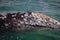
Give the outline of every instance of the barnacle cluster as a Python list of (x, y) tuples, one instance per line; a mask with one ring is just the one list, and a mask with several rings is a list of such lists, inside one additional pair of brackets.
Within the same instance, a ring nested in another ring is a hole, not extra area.
[(4, 15), (2, 14), (0, 14), (0, 31), (3, 30), (1, 31), (10, 30), (27, 30), (36, 29), (38, 27), (39, 28), (43, 27), (44, 28), (59, 28), (60, 27), (60, 23), (57, 21), (45, 15), (39, 13), (31, 12), (19, 12), (15, 13), (8, 13)]

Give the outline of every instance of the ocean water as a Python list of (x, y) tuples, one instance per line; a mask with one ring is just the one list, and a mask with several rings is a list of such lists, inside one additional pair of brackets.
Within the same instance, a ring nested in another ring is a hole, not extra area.
[[(13, 12), (20, 12), (18, 11), (23, 12), (29, 11), (32, 12), (37, 12), (42, 13), (51, 17), (59, 21), (60, 23), (60, 0), (0, 0), (0, 13)], [(16, 33), (14, 32), (15, 33), (11, 32), (5, 33), (0, 33), (0, 40), (60, 40), (60, 30), (42, 30), (44, 31), (41, 31), (37, 32), (39, 31), (31, 32), (20, 33)]]
[(39, 30), (41, 31), (36, 31), (24, 32), (12, 32), (0, 33), (0, 40), (60, 40), (60, 30)]

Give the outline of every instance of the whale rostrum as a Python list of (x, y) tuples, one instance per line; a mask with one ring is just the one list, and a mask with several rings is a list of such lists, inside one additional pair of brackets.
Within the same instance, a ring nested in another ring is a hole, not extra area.
[(4, 14), (0, 14), (0, 30), (29, 30), (39, 28), (45, 28), (58, 29), (60, 28), (60, 22), (59, 22), (56, 20), (50, 17), (40, 13), (32, 12), (19, 12), (15, 13), (10, 13)]

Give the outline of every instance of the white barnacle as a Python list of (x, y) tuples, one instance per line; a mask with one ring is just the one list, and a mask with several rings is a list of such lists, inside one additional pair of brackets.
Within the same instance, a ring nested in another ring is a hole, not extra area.
[(27, 12), (24, 16), (28, 16)]
[(18, 23), (17, 26), (20, 26), (20, 23)]
[(4, 17), (0, 17), (0, 18), (5, 19), (6, 17), (5, 15)]
[(34, 21), (30, 20), (30, 24), (31, 23)]
[(37, 20), (41, 21), (44, 19), (40, 18)]
[(33, 25), (34, 25), (34, 23), (30, 24)]
[(6, 24), (5, 22), (5, 26), (8, 26), (7, 22)]
[(11, 16), (14, 17), (14, 15)]
[(22, 24), (25, 23), (21, 21), (20, 23)]
[(24, 17), (24, 21), (27, 21), (26, 17), (25, 19)]
[(32, 11), (32, 15), (36, 15), (33, 13)]
[(29, 23), (32, 24), (33, 22), (31, 19)]
[(13, 20), (16, 20), (16, 18), (13, 18)]
[(25, 22), (25, 24), (28, 24), (28, 22)]
[(20, 16), (23, 18), (23, 15)]
[(10, 22), (7, 24), (12, 24)]
[(17, 15), (12, 15), (12, 17), (13, 17)]
[(38, 21), (38, 23), (41, 23), (41, 21)]
[(4, 18), (7, 18), (5, 15)]
[(47, 22), (47, 20), (43, 20), (46, 22)]
[(52, 22), (54, 20), (51, 19), (48, 21)]

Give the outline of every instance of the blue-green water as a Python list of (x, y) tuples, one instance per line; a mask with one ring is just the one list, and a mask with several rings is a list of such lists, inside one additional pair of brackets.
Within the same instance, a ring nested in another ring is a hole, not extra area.
[[(42, 13), (56, 19), (56, 20), (60, 21), (60, 0), (0, 0), (0, 13), (7, 12), (19, 12), (17, 11), (26, 12), (26, 11), (37, 12)], [(41, 31), (37, 32), (38, 31), (34, 32), (20, 33), (14, 33), (10, 32), (2, 34), (1, 32), (0, 35), (0, 40), (60, 40), (60, 30), (49, 30), (45, 31)]]
[(39, 31), (27, 32), (21, 32), (23, 33), (19, 32), (21, 33), (15, 32), (10, 32), (4, 33), (0, 33), (0, 40), (60, 40), (60, 30), (41, 30)]
[(60, 0), (0, 0), (0, 12), (15, 12), (19, 11), (23, 12), (27, 11), (40, 12), (47, 15), (52, 17), (58, 20), (59, 22), (60, 20), (60, 16), (59, 18), (60, 14)]

